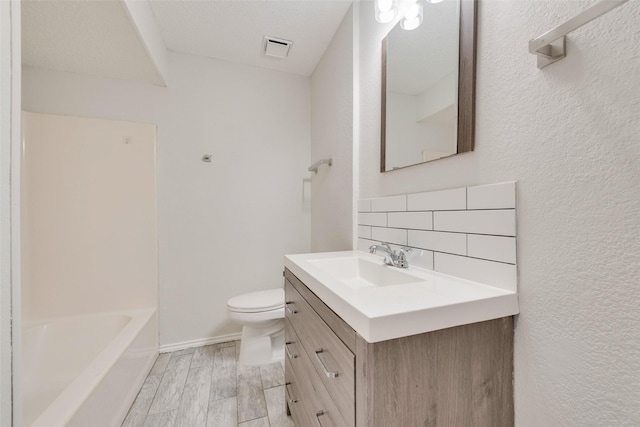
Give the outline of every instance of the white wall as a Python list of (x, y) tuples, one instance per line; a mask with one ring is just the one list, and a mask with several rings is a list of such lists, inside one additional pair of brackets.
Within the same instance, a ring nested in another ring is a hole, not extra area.
[(354, 198), (352, 185), (354, 172), (353, 161), (353, 7), (347, 13), (311, 77), (311, 162), (330, 157), (334, 158), (333, 167), (321, 166), (317, 174), (312, 175), (311, 251), (317, 252), (347, 250), (352, 248)]
[[(23, 69), (23, 109), (32, 111), (147, 122), (157, 124), (158, 169), (159, 285), (160, 342), (163, 346), (239, 332), (240, 328), (226, 319), (226, 300), (236, 294), (282, 286), (283, 254), (309, 251), (309, 213), (303, 202), (303, 179), (308, 176), (310, 123), (308, 78), (172, 52), (169, 56), (170, 88), (162, 88), (130, 82), (101, 79), (50, 71)], [(204, 152), (214, 155), (211, 164), (200, 161)]]
[(158, 269), (155, 168), (155, 126), (150, 124), (43, 114), (25, 113), (23, 117), (22, 204), (22, 316), (25, 323), (49, 318), (97, 312), (110, 312), (137, 308), (158, 307)]
[(638, 116), (640, 95), (640, 2), (630, 2), (569, 35), (567, 58), (540, 71), (527, 49), (528, 40), (582, 11), (593, 2), (576, 1), (566, 2), (530, 0), (510, 1), (480, 1), (477, 82), (476, 148), (473, 152), (385, 174), (379, 174), (380, 84), (380, 43), (386, 28), (374, 22), (372, 2), (362, 2), (360, 20), (360, 198), (514, 180), (518, 180), (518, 242), (520, 309), (515, 332), (515, 409), (517, 426), (571, 426), (638, 425), (640, 418), (640, 308), (640, 244), (640, 153)]

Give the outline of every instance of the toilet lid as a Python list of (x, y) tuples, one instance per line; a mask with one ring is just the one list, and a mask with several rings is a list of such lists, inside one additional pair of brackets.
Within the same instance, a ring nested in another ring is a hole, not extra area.
[(272, 310), (284, 307), (284, 301), (285, 297), (283, 288), (249, 293), (239, 295), (228, 300), (227, 306), (230, 310), (238, 312), (260, 312)]

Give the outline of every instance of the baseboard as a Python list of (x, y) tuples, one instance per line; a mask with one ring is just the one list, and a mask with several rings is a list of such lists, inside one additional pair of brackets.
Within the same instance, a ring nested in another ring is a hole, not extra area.
[(159, 351), (161, 353), (165, 353), (172, 352), (189, 348), (198, 347), (225, 342), (232, 341), (240, 340), (241, 336), (240, 332), (236, 333), (212, 337), (193, 340), (170, 344), (162, 345), (160, 346)]

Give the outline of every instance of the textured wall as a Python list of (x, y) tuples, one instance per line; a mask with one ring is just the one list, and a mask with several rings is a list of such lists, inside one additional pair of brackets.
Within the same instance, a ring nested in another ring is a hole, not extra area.
[[(309, 78), (182, 54), (169, 54), (171, 87), (163, 88), (129, 82), (86, 77), (66, 73), (24, 68), (23, 73), (23, 108), (29, 111), (146, 122), (157, 124), (157, 167), (159, 264), (159, 321), (161, 346), (239, 332), (241, 328), (226, 319), (226, 300), (237, 294), (282, 286), (282, 267), (284, 253), (309, 252), (309, 212), (302, 199), (303, 179), (308, 176), (310, 120)], [(204, 152), (214, 155), (211, 164), (200, 160)]]
[(594, 1), (480, 1), (478, 55), (476, 151), (381, 175), (379, 171), (379, 136), (380, 44), (386, 28), (373, 20), (372, 2), (362, 2), (360, 20), (360, 135), (360, 198), (415, 192), (514, 180), (518, 180), (518, 245), (520, 308), (515, 334), (515, 408), (517, 426), (635, 426), (640, 424), (640, 288), (637, 281), (640, 276), (640, 120), (640, 3), (632, 1), (569, 35), (567, 58), (540, 71), (526, 48), (528, 40), (582, 11)]
[(351, 249), (353, 228), (352, 213), (354, 209), (353, 198), (353, 151), (353, 49), (353, 12), (350, 8), (338, 29), (332, 41), (311, 77), (311, 164), (323, 158), (334, 157), (334, 163), (332, 167), (321, 166), (317, 174), (311, 174), (312, 211), (311, 220), (311, 250), (317, 252)]

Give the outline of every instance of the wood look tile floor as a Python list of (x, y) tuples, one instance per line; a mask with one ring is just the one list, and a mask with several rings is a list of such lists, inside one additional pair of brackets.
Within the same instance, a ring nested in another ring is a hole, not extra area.
[(285, 391), (283, 362), (260, 366), (246, 366), (237, 362), (239, 341), (224, 343), (160, 354), (123, 422), (122, 427), (293, 427), (293, 423), (285, 411)]

